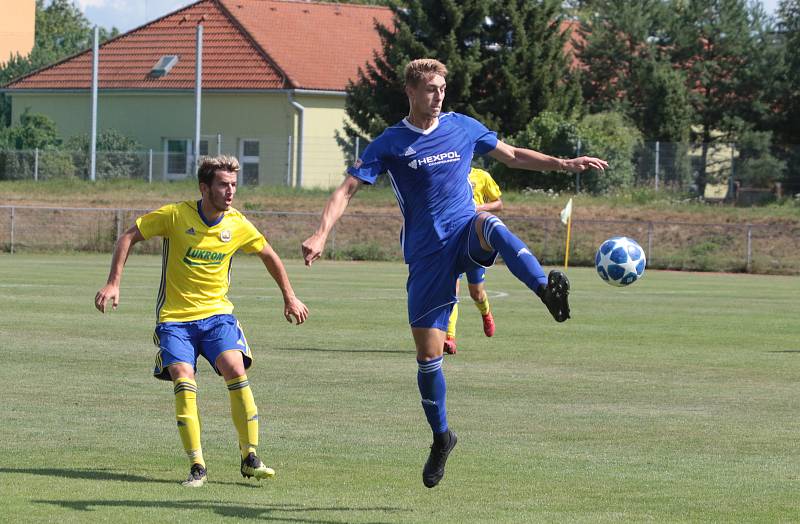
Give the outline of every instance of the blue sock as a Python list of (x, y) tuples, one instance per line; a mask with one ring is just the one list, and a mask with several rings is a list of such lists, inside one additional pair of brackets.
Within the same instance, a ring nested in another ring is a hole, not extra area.
[(422, 405), (427, 419), (434, 434), (443, 433), (448, 430), (446, 406), (446, 385), (443, 372), (441, 368), (443, 357), (429, 361), (418, 361), (418, 385), (422, 400)]
[(492, 249), (498, 251), (511, 272), (530, 289), (540, 296), (547, 284), (547, 276), (535, 256), (521, 240), (508, 230), (504, 223), (498, 217), (491, 216), (485, 220), (483, 227), (484, 237)]

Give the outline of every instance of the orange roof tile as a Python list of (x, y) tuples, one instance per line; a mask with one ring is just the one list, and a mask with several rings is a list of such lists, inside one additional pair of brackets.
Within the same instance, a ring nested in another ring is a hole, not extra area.
[(285, 0), (220, 0), (220, 2), (286, 74), (289, 81), (294, 87), (309, 89), (344, 90), (349, 79), (356, 79), (357, 69), (373, 59), (373, 52), (381, 49), (380, 39), (374, 28), (376, 21), (388, 27), (393, 26), (392, 13), (388, 8), (364, 5), (309, 2)]
[[(99, 88), (104, 89), (194, 89), (196, 25), (203, 23), (203, 89), (275, 89), (290, 88), (343, 91), (349, 79), (355, 79), (357, 68), (373, 58), (373, 51), (380, 48), (380, 41), (374, 27), (375, 18), (385, 25), (391, 24), (391, 10), (381, 7), (303, 2), (287, 0), (202, 0), (108, 41), (101, 46), (99, 56)], [(89, 89), (91, 82), (91, 49), (9, 83), (6, 88), (14, 90), (41, 89)], [(179, 61), (165, 77), (153, 78), (148, 73), (162, 55), (179, 55)]]

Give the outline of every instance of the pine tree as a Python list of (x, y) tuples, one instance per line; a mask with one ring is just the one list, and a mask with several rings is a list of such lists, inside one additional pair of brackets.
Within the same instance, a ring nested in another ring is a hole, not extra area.
[(393, 6), (396, 28), (378, 27), (383, 49), (372, 66), (367, 64), (347, 90), (346, 112), (353, 125), (346, 125), (347, 136), (375, 137), (387, 127), (406, 115), (408, 103), (403, 90), (403, 69), (410, 60), (423, 57), (436, 58), (448, 66), (446, 111), (457, 111), (477, 118), (504, 137), (524, 128), (537, 113), (544, 110), (569, 113), (581, 111), (579, 86), (569, 71), (569, 60), (564, 51), (568, 33), (561, 28), (562, 12), (558, 0), (545, 0), (541, 2), (474, 0), (411, 0), (404, 7)]
[(481, 81), (473, 87), (471, 94), (472, 106), (483, 122), (502, 136), (509, 136), (525, 128), (536, 115), (546, 111), (567, 116), (578, 116), (582, 110), (582, 101), (577, 77), (570, 69), (571, 56), (566, 53), (571, 35), (570, 28), (558, 0), (545, 0), (538, 2), (523, 0), (509, 0), (501, 2), (492, 2), (488, 22), (485, 27), (482, 54)]
[(590, 16), (582, 21), (580, 33), (582, 39), (577, 46), (579, 59), (587, 67), (582, 77), (583, 93), (592, 112), (607, 111), (619, 111), (636, 124), (647, 140), (682, 141), (688, 138), (691, 115), (687, 88), (680, 72), (675, 70), (665, 51), (672, 42), (668, 32), (670, 12), (665, 0), (644, 0), (633, 2), (626, 0), (595, 0)]
[(672, 0), (677, 14), (671, 56), (672, 63), (680, 64), (686, 73), (698, 129), (696, 139), (702, 143), (702, 154), (696, 183), (699, 194), (703, 194), (707, 179), (708, 152), (718, 139), (733, 140), (738, 129), (763, 126), (770, 110), (769, 93), (774, 78), (770, 71), (771, 48), (763, 44), (769, 29), (759, 5), (751, 6), (744, 0)]
[(776, 140), (780, 142), (787, 160), (786, 188), (793, 193), (800, 193), (800, 51), (800, 0), (782, 0), (778, 8), (780, 42), (783, 53), (781, 80), (781, 91), (776, 112), (779, 118), (775, 126), (776, 134)]
[(469, 106), (469, 93), (480, 67), (480, 39), (483, 22), (487, 14), (487, 3), (482, 0), (469, 0), (462, 2), (447, 0), (411, 0), (403, 7), (395, 5), (391, 7), (394, 14), (395, 28), (377, 26), (382, 44), (382, 53), (375, 57), (374, 65), (368, 64), (359, 72), (357, 82), (351, 82), (347, 89), (346, 111), (349, 118), (356, 126), (346, 125), (347, 136), (377, 137), (387, 126), (403, 118), (407, 113), (407, 99), (403, 91), (404, 67), (410, 60), (423, 57), (438, 59), (448, 66), (446, 103), (449, 110), (464, 112), (473, 116), (478, 116)]

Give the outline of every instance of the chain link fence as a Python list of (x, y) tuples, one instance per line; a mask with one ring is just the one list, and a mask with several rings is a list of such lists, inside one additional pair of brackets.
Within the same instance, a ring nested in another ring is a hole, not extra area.
[[(743, 272), (774, 274), (800, 274), (800, 226), (788, 224), (778, 225), (693, 223), (682, 222), (586, 220), (572, 220), (570, 263), (576, 266), (592, 266), (597, 247), (608, 237), (623, 235), (636, 239), (646, 250), (649, 268), (707, 271)], [(9, 253), (24, 251), (64, 251), (111, 252), (117, 237), (134, 223), (135, 219), (149, 209), (128, 209), (0, 206), (0, 250)], [(398, 240), (403, 218), (398, 213), (377, 214), (352, 212), (344, 215), (331, 233), (326, 249), (327, 258), (357, 260), (403, 260)], [(247, 211), (247, 216), (263, 233), (283, 258), (301, 257), (300, 245), (318, 226), (320, 214), (303, 212)], [(557, 219), (503, 215), (503, 222), (531, 247), (544, 265), (563, 265), (566, 237), (565, 226)], [(136, 252), (161, 253), (161, 239), (152, 239), (135, 246)]]

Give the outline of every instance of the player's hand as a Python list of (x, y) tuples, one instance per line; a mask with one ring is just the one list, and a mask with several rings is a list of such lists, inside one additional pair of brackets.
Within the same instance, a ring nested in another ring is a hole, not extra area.
[(306, 266), (311, 266), (312, 263), (321, 257), (325, 242), (325, 238), (315, 233), (315, 234), (310, 237), (303, 242), (301, 247), (304, 260)]
[(603, 171), (608, 167), (608, 163), (604, 160), (593, 157), (584, 156), (578, 158), (570, 159), (565, 161), (565, 167), (567, 171), (574, 172), (580, 172), (589, 169), (595, 169)]
[(299, 325), (303, 323), (308, 317), (309, 312), (307, 306), (294, 296), (285, 302), (284, 315), (286, 319), (291, 324), (294, 318), (296, 324)]
[(107, 284), (98, 291), (95, 297), (95, 306), (101, 313), (105, 313), (109, 301), (111, 301), (113, 310), (116, 310), (119, 302), (119, 287), (113, 284)]

